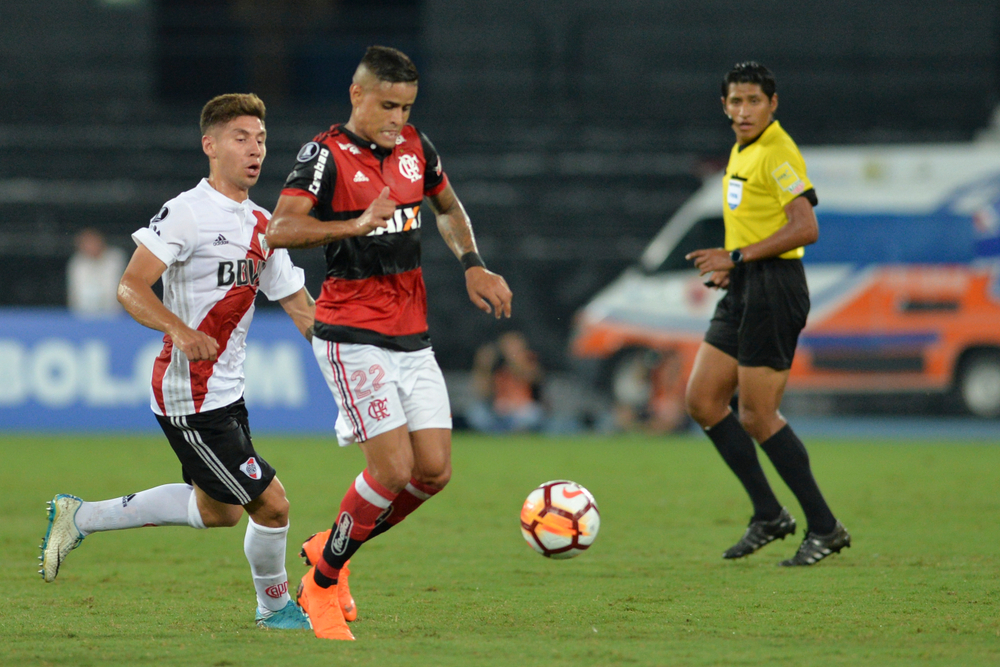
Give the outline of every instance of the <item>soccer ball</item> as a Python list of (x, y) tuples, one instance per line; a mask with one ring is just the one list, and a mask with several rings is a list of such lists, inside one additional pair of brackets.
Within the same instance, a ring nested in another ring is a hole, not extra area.
[(595, 499), (587, 489), (576, 483), (566, 480), (557, 480), (544, 483), (530, 493), (522, 506), (521, 515), (521, 531), (526, 542), (539, 553), (549, 558), (558, 559), (572, 558), (585, 550), (595, 541), (600, 525), (600, 515)]

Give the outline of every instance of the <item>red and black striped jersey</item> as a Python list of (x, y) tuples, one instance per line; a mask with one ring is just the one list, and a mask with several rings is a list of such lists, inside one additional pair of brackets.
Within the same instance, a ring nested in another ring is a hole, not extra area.
[(420, 230), (420, 207), (424, 197), (439, 194), (448, 184), (436, 150), (426, 136), (410, 125), (404, 126), (392, 150), (383, 149), (336, 124), (300, 149), (295, 167), (287, 179), (281, 195), (305, 196), (313, 201), (312, 215), (325, 222), (358, 218), (387, 185), (397, 205), (395, 215), (386, 228), (379, 228), (365, 236), (345, 239), (326, 245), (326, 276), (317, 304), (315, 334), (321, 339), (337, 342), (370, 344), (397, 350), (410, 351), (431, 346), (427, 326), (426, 292), (421, 269)]

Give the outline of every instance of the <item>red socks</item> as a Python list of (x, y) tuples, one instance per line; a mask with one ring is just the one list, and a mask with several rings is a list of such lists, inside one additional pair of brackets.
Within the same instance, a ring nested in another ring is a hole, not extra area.
[(380, 515), (391, 506), (397, 496), (377, 482), (365, 469), (355, 480), (343, 498), (337, 523), (333, 527), (330, 538), (324, 548), (323, 557), (316, 565), (316, 583), (323, 587), (328, 587), (336, 583), (340, 570), (372, 532)]

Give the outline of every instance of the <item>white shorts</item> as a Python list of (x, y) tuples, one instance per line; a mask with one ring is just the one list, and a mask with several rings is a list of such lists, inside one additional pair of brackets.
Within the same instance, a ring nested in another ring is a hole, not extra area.
[(410, 352), (395, 351), (371, 345), (335, 343), (314, 337), (312, 343), (317, 361), (337, 404), (336, 434), (341, 447), (364, 441), (405, 424), (410, 432), (430, 428), (452, 429), (450, 404), (444, 379), (431, 348)]

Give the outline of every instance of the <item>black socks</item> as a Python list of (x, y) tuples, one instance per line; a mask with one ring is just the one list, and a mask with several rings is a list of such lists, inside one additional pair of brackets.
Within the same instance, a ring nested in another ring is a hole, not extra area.
[(806, 516), (809, 532), (822, 535), (830, 534), (836, 527), (836, 520), (825, 500), (812, 474), (808, 454), (803, 444), (787, 424), (761, 445), (762, 450), (767, 454), (777, 471), (799, 502)]
[(774, 494), (759, 463), (754, 442), (742, 426), (734, 413), (730, 412), (724, 419), (706, 431), (721, 456), (743, 485), (751, 499), (754, 509), (753, 520), (769, 521), (777, 518), (781, 510), (781, 506)]
[(336, 584), (337, 580), (329, 576), (331, 569), (338, 572), (362, 545), (364, 541), (347, 538), (345, 547), (340, 554), (334, 554), (331, 546), (338, 533), (335, 524), (334, 531), (324, 547), (322, 558), (323, 563), (317, 565), (314, 575), (314, 580), (320, 587), (327, 588)]

